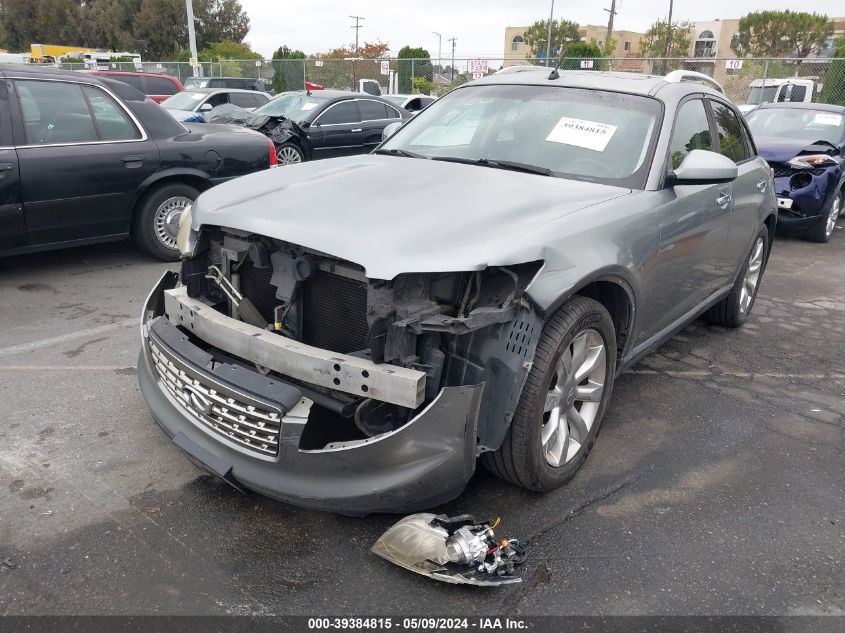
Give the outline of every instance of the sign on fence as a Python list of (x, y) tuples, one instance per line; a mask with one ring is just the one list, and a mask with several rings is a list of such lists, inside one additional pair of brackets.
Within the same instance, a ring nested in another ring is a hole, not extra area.
[(380, 65), (380, 69), (381, 75), (389, 75), (390, 71), (390, 62), (388, 61), (382, 61)]
[(583, 69), (593, 69), (594, 65), (594, 61), (591, 59), (582, 59), (580, 62), (580, 68)]
[(743, 61), (740, 59), (730, 59), (725, 61), (725, 66), (726, 70), (738, 70), (742, 69), (743, 65)]
[(316, 60), (315, 62), (315, 66), (318, 67), (322, 67), (324, 64), (325, 63), (321, 60)]
[(469, 60), (469, 72), (472, 73), (474, 78), (478, 78), (474, 75), (480, 75), (482, 76), (488, 73), (489, 65), (488, 60), (481, 60), (478, 59), (474, 60)]

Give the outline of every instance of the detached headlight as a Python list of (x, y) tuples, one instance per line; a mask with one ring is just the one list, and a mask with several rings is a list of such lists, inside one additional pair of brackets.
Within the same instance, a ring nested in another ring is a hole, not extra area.
[(809, 169), (821, 167), (828, 167), (835, 166), (839, 163), (835, 159), (827, 155), (820, 154), (818, 155), (812, 155), (798, 156), (788, 161), (788, 165), (796, 169)]
[(177, 246), (182, 256), (189, 258), (193, 256), (198, 243), (197, 234), (191, 227), (192, 221), (192, 205), (188, 204), (185, 208), (182, 213), (179, 220), (179, 227), (176, 240)]

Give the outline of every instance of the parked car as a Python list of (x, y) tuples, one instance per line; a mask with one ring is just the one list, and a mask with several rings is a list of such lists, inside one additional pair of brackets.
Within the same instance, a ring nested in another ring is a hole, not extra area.
[(770, 252), (777, 212), (769, 166), (759, 157), (742, 116), (723, 94), (702, 85), (626, 73), (556, 72), (494, 75), (457, 88), (406, 123), (373, 154), (298, 165), (240, 179), (203, 194), (184, 217), (179, 239), (184, 259), (181, 274), (167, 273), (153, 290), (143, 313), (140, 387), (159, 425), (198, 463), (236, 486), (304, 505), (347, 513), (404, 512), (435, 506), (458, 495), (474, 471), (477, 457), (500, 478), (532, 490), (550, 490), (572, 479), (593, 446), (618, 374), (700, 315), (721, 326), (738, 327), (749, 317)]
[(205, 120), (212, 123), (223, 123), (243, 125), (266, 134), (275, 144), (280, 165), (288, 165), (311, 160), (368, 153), (380, 144), (385, 126), (412, 117), (408, 111), (397, 107), (385, 99), (367, 94), (322, 89), (319, 92), (297, 91), (282, 93), (250, 114), (227, 107), (216, 109), (205, 116)]
[(261, 78), (220, 77), (188, 77), (185, 82), (185, 89), (206, 88), (221, 88), (250, 90), (269, 93), (272, 91), (270, 83)]
[(187, 89), (165, 100), (161, 104), (173, 117), (180, 121), (190, 120), (195, 121), (201, 120), (202, 114), (210, 111), (217, 106), (230, 103), (248, 111), (267, 103), (272, 98), (269, 94), (250, 90), (234, 89), (202, 88)]
[(404, 109), (412, 113), (417, 113), (435, 101), (437, 97), (432, 97), (427, 95), (413, 94), (390, 94), (383, 97), (395, 105)]
[(845, 209), (845, 106), (810, 103), (763, 104), (745, 116), (761, 155), (772, 167), (779, 210), (779, 224), (785, 230), (800, 230), (808, 240), (825, 243), (830, 240), (838, 219)]
[(35, 67), (0, 66), (6, 88), (0, 99), (0, 256), (122, 239), (132, 234), (142, 248), (167, 261), (178, 258), (175, 240), (180, 213), (204, 190), (232, 178), (266, 168), (275, 162), (275, 151), (263, 136), (239, 128), (181, 125), (133, 87), (117, 80), (77, 72)]
[(111, 78), (123, 82), (135, 88), (157, 103), (161, 103), (169, 97), (183, 90), (183, 86), (177, 78), (164, 74), (102, 70), (84, 71), (90, 74)]

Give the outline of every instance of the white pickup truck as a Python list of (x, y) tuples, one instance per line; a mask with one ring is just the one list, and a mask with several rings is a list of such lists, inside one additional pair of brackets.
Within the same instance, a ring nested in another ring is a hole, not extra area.
[(754, 79), (750, 85), (750, 92), (746, 104), (739, 105), (740, 111), (744, 114), (752, 110), (763, 103), (794, 102), (813, 102), (815, 96), (820, 88), (819, 84), (812, 78), (788, 78), (776, 79)]

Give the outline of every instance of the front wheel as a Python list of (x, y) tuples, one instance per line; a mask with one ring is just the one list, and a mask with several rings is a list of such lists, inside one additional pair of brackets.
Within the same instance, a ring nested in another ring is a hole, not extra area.
[(827, 214), (816, 224), (809, 229), (806, 234), (807, 239), (814, 242), (823, 243), (828, 242), (831, 238), (840, 215), (845, 207), (845, 190), (841, 190), (834, 196)]
[(585, 460), (593, 445), (611, 395), (614, 381), (617, 351), (614, 326), (607, 310), (597, 301), (584, 297), (576, 296), (558, 310), (547, 323), (537, 347), (536, 354), (512, 422), (502, 446), (496, 452), (482, 454), (482, 464), (500, 478), (530, 490), (543, 491), (560, 487), (572, 478)]
[(278, 165), (288, 165), (300, 163), (305, 160), (304, 154), (300, 148), (296, 144), (290, 143), (281, 143), (276, 149)]

